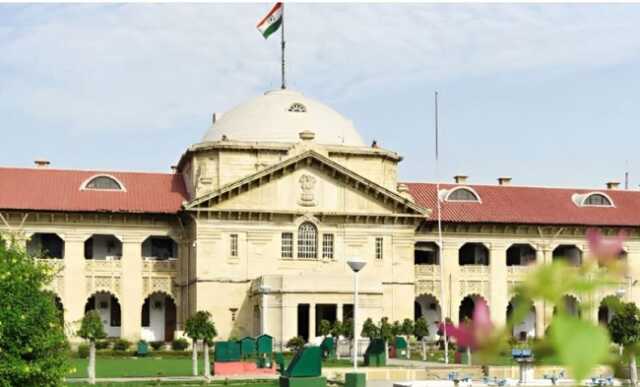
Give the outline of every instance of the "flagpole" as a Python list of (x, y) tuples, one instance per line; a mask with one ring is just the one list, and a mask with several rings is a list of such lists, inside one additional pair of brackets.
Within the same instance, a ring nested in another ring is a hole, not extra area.
[(443, 328), (444, 350), (444, 356), (445, 364), (449, 364), (448, 351), (448, 341), (446, 323), (444, 316), (444, 304), (445, 294), (444, 290), (445, 286), (444, 275), (444, 267), (442, 255), (443, 248), (442, 223), (441, 209), (440, 190), (439, 161), (439, 139), (438, 106), (438, 93), (436, 90), (434, 95), (435, 109), (435, 156), (436, 178), (436, 191), (437, 213), (438, 239), (439, 251), (438, 258), (440, 267), (441, 287), (440, 285), (441, 300), (440, 305), (441, 313), (441, 324)]
[(285, 9), (284, 6), (286, 5), (282, 1), (282, 11), (281, 34), (281, 79), (282, 77), (281, 89), (286, 89), (285, 74), (285, 43), (286, 45), (285, 38), (285, 17), (284, 13)]

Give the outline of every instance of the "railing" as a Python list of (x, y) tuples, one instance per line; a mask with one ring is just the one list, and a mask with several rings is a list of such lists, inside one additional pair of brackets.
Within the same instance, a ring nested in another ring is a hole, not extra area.
[(176, 259), (161, 260), (157, 260), (148, 258), (144, 258), (143, 265), (143, 272), (176, 272), (176, 263), (177, 263)]
[(85, 267), (86, 271), (91, 272), (120, 272), (122, 268), (121, 260), (97, 260), (91, 259), (93, 260), (85, 260)]
[(525, 276), (525, 275), (533, 270), (533, 266), (529, 265), (517, 265), (515, 266), (507, 266), (507, 273), (508, 277), (516, 278), (520, 278)]
[(460, 268), (460, 273), (470, 275), (487, 275), (489, 272), (489, 266), (485, 265), (461, 265)]
[(439, 265), (417, 264), (418, 265), (414, 265), (415, 271), (415, 276), (427, 277), (431, 277), (439, 275), (440, 271), (440, 267)]

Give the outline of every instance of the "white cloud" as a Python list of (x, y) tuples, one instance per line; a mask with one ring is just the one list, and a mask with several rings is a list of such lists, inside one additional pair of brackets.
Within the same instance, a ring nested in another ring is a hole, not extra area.
[[(202, 119), (215, 110), (225, 110), (252, 95), (279, 84), (279, 40), (275, 36), (265, 42), (255, 29), (256, 22), (268, 9), (268, 4), (214, 5), (133, 4), (129, 5), (1, 6), (0, 54), (0, 109), (20, 111), (47, 125), (63, 127), (75, 132), (94, 131), (156, 130), (182, 127), (185, 123)], [(498, 73), (555, 69), (577, 71), (586, 67), (609, 65), (633, 60), (640, 46), (639, 8), (634, 6), (558, 5), (488, 5), (292, 4), (287, 6), (288, 66), (291, 83), (309, 93), (334, 100), (370, 93), (381, 93), (391, 84), (398, 86), (421, 78), (434, 79), (489, 75)]]

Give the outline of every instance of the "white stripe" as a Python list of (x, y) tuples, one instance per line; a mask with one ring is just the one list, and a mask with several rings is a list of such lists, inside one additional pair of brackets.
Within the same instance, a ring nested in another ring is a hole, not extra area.
[(261, 34), (262, 34), (273, 24), (279, 20), (282, 16), (282, 7), (280, 7), (276, 12), (267, 19), (261, 24), (257, 27)]

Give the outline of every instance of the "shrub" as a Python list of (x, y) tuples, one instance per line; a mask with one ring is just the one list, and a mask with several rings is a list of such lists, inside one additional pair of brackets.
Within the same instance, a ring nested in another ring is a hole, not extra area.
[(305, 342), (303, 338), (299, 336), (291, 338), (286, 344), (286, 346), (290, 351), (294, 352), (298, 352), (304, 347), (305, 343)]
[(174, 340), (171, 345), (172, 350), (177, 351), (182, 351), (186, 350), (189, 346), (189, 342), (185, 339), (184, 338), (180, 338)]
[(119, 339), (115, 341), (113, 345), (113, 349), (116, 351), (127, 351), (131, 345), (131, 344), (132, 343), (125, 339)]
[(102, 350), (109, 349), (111, 345), (111, 342), (107, 340), (97, 340), (95, 344), (96, 350)]
[(156, 351), (163, 349), (165, 345), (165, 342), (163, 341), (152, 341), (151, 343), (150, 341), (150, 345), (153, 350)]
[(89, 354), (89, 345), (87, 344), (80, 344), (77, 349), (77, 354), (79, 358), (88, 358)]

